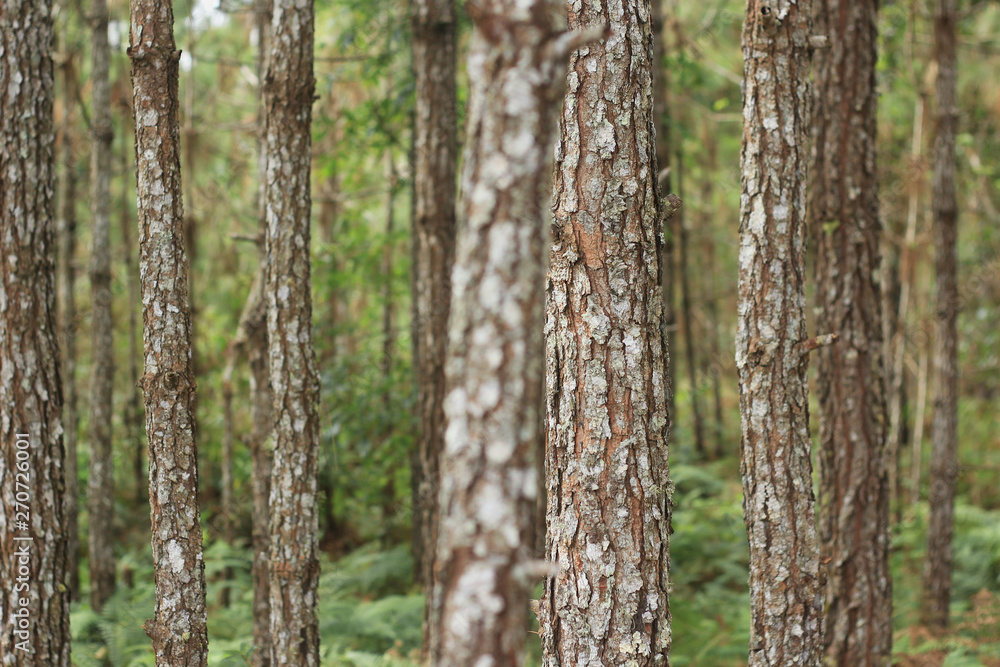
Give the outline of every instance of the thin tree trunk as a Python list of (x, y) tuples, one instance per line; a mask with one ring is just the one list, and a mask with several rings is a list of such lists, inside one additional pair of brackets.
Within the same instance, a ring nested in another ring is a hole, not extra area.
[(899, 294), (891, 342), (891, 366), (888, 374), (889, 382), (889, 428), (887, 446), (889, 485), (890, 499), (898, 497), (899, 453), (904, 444), (906, 395), (905, 384), (905, 371), (906, 333), (911, 289), (914, 281), (915, 244), (920, 197), (923, 185), (921, 157), (924, 108), (924, 94), (918, 94), (914, 112), (914, 123), (911, 144), (912, 165), (906, 229), (904, 241), (900, 254), (899, 283)]
[(736, 359), (740, 383), (744, 509), (750, 548), (750, 594), (752, 609), (749, 665), (820, 665), (823, 653), (823, 604), (810, 453), (806, 375), (809, 350), (821, 341), (806, 339), (805, 282), (806, 182), (809, 154), (810, 108), (810, 32), (811, 2), (749, 0), (742, 34), (745, 81), (738, 303)]
[[(690, 387), (689, 391), (692, 414), (692, 423), (695, 449), (699, 457), (704, 458), (708, 455), (705, 443), (704, 426), (702, 417), (697, 372), (696, 348), (694, 342), (693, 321), (688, 264), (689, 251), (688, 242), (688, 234), (683, 210), (677, 210), (674, 226), (677, 232), (679, 245), (678, 250), (678, 270), (680, 279), (683, 332), (685, 343), (686, 362)], [(677, 142), (675, 168), (678, 194), (683, 198), (683, 162), (680, 142)]]
[[(382, 328), (383, 338), (381, 369), (383, 388), (382, 402), (384, 414), (391, 415), (391, 392), (389, 387), (395, 356), (394, 306), (392, 277), (393, 247), (392, 237), (394, 229), (395, 205), (395, 192), (397, 185), (397, 178), (391, 146), (387, 151), (387, 175), (389, 187), (386, 209), (386, 240), (383, 248), (382, 275), (384, 282), (382, 286), (383, 308)], [(384, 521), (394, 515), (396, 500), (395, 471), (391, 463), (391, 453), (383, 451), (391, 446), (391, 428), (387, 423), (382, 435), (383, 461), (387, 464), (386, 481), (382, 491), (382, 512)]]
[[(724, 418), (721, 393), (719, 329), (716, 287), (716, 253), (712, 211), (716, 210), (712, 201), (713, 183), (708, 179), (704, 179), (701, 199), (704, 214), (702, 222), (703, 246), (705, 269), (704, 286), (708, 295), (701, 298), (704, 305), (706, 335), (709, 355), (703, 355), (702, 374), (711, 384), (713, 403), (713, 448), (711, 453), (713, 457), (719, 457), (725, 454), (723, 437), (724, 429)], [(705, 124), (706, 133), (704, 139), (707, 153), (708, 173), (715, 173), (717, 168), (717, 155), (715, 138), (708, 130), (712, 122), (709, 118)]]
[[(74, 293), (76, 273), (76, 180), (75, 133), (73, 127), (75, 116), (70, 110), (76, 105), (66, 102), (61, 138), (63, 171), (59, 203), (60, 211), (59, 229), (58, 298), (60, 309), (59, 319), (62, 347), (63, 410), (64, 443), (66, 452), (65, 469), (65, 513), (67, 544), (69, 586), (72, 600), (80, 600), (78, 504), (78, 479), (77, 449), (79, 420), (77, 390), (75, 375), (77, 352), (76, 334), (77, 316)], [(63, 77), (63, 92), (66, 100), (76, 100), (76, 73), (73, 63), (74, 53), (68, 51), (68, 45), (64, 44), (67, 51), (61, 69)]]
[[(143, 414), (142, 410), (138, 368), (139, 353), (137, 342), (138, 325), (136, 308), (141, 299), (139, 285), (138, 274), (135, 269), (133, 244), (131, 238), (131, 225), (129, 200), (130, 188), (123, 177), (123, 184), (120, 211), (120, 222), (128, 288), (127, 310), (128, 314), (128, 385), (129, 389), (123, 421), (126, 433), (126, 439), (133, 453), (133, 474), (137, 506), (149, 502), (146, 486), (147, 469), (143, 459), (144, 447), (141, 429)], [(129, 174), (128, 143), (122, 141), (121, 174)], [(130, 109), (126, 109), (123, 115), (124, 120), (130, 120)]]
[(617, 5), (588, 0), (568, 6), (570, 27), (610, 25), (607, 41), (575, 51), (570, 60), (567, 91), (560, 120), (561, 140), (557, 149), (553, 202), (555, 211), (546, 315), (546, 379), (548, 467), (548, 560), (556, 571), (546, 584), (539, 612), (544, 664), (666, 665), (670, 642), (670, 618), (668, 606), (670, 503), (667, 457), (670, 423), (667, 411), (667, 355), (662, 336), (661, 268), (663, 212), (669, 218), (681, 204), (676, 196), (661, 204), (654, 142), (652, 38), (648, 1)]
[[(651, 0), (653, 52), (652, 66), (654, 93), (654, 118), (656, 137), (656, 154), (658, 169), (658, 179), (661, 193), (671, 193), (670, 157), (671, 153), (671, 125), (668, 71), (665, 61), (668, 46), (666, 24), (662, 0)], [(664, 239), (661, 276), (663, 309), (662, 336), (668, 355), (675, 349), (676, 312), (674, 303), (675, 245), (675, 226), (678, 216), (670, 216), (664, 223), (663, 235)], [(669, 358), (666, 363), (667, 401), (667, 413), (673, 425), (675, 419), (675, 365)], [(669, 2), (672, 11), (674, 2)]]
[(920, 484), (922, 461), (922, 448), (929, 379), (929, 353), (930, 341), (926, 341), (926, 344), (920, 347), (918, 361), (917, 384), (917, 395), (914, 422), (914, 430), (911, 455), (910, 506), (915, 508), (920, 501)]
[(818, 331), (837, 334), (839, 342), (819, 349), (818, 393), (820, 410), (820, 537), (825, 571), (826, 625), (824, 648), (826, 663), (840, 665), (890, 665), (892, 634), (892, 591), (889, 567), (889, 495), (886, 447), (886, 407), (883, 381), (882, 296), (877, 276), (881, 230), (876, 171), (876, 124), (877, 0), (815, 0), (814, 32), (828, 37), (828, 48), (816, 50), (810, 223), (817, 246), (816, 290)]
[(194, 405), (195, 383), (191, 359), (188, 264), (183, 243), (183, 213), (178, 134), (178, 52), (173, 39), (173, 12), (170, 0), (131, 0), (131, 30), (128, 54), (131, 60), (136, 144), (141, 291), (143, 307), (145, 366), (141, 382), (145, 404), (147, 440), (149, 444), (149, 480), (156, 603), (155, 618), (144, 625), (153, 645), (157, 665), (200, 667), (207, 664), (207, 642), (205, 596)]
[(542, 371), (542, 338), (546, 216), (543, 208), (549, 197), (548, 180), (557, 107), (567, 52), (574, 46), (572, 37), (559, 34), (541, 0), (487, 0), (468, 7), (475, 25), (468, 60), (470, 91), (455, 266), (452, 276), (452, 314), (449, 324), (445, 410), (447, 425), (441, 459), (440, 520), (434, 597), (431, 664), (449, 667), (482, 664), (519, 665), (523, 663), (529, 595), (540, 573), (530, 556), (532, 516), (537, 493), (535, 460)]
[(954, 526), (954, 503), (958, 470), (957, 455), (958, 366), (957, 359), (957, 324), (958, 302), (957, 267), (957, 205), (955, 187), (955, 140), (958, 116), (957, 102), (956, 33), (956, 0), (939, 0), (934, 22), (934, 42), (938, 73), (936, 86), (937, 106), (933, 172), (933, 209), (935, 234), (936, 298), (937, 327), (935, 363), (936, 389), (932, 435), (927, 559), (924, 572), (924, 622), (934, 628), (941, 629), (949, 625), (949, 608), (951, 599), (952, 541)]
[(88, 497), (89, 527), (88, 537), (91, 592), (90, 601), (93, 609), (100, 611), (115, 589), (114, 528), (114, 487), (112, 435), (114, 360), (112, 310), (110, 232), (110, 189), (113, 128), (111, 115), (108, 28), (108, 9), (104, 0), (94, 0), (92, 7), (92, 114), (93, 145), (91, 158), (91, 209), (92, 219), (90, 277), (93, 313), (92, 320), (92, 355), (93, 359), (90, 410), (90, 454)]
[(275, 441), (270, 500), (270, 544), (269, 577), (271, 616), (271, 664), (319, 666), (319, 631), (316, 611), (319, 564), (317, 552), (317, 465), (319, 438), (318, 400), (319, 385), (312, 340), (310, 221), (311, 120), (315, 80), (313, 74), (314, 9), (312, 0), (276, 0), (273, 7), (271, 47), (264, 84), (267, 152), (266, 185), (266, 279), (264, 291), (267, 321), (269, 365), (274, 407)]
[(434, 584), (434, 561), (438, 529), (439, 458), (444, 438), (445, 363), (451, 292), (451, 272), (455, 254), (457, 142), (456, 137), (456, 23), (453, 0), (413, 0), (411, 7), (413, 65), (416, 93), (412, 152), (411, 269), (413, 362), (417, 386), (417, 406), (420, 422), (415, 464), (411, 467), (413, 500), (413, 546), (416, 569), (426, 594), (424, 625), (424, 653), (428, 653), (434, 640), (430, 633), (437, 623), (431, 619)]
[(0, 8), (0, 194), (0, 317), (0, 492), (5, 510), (0, 513), (0, 651), (4, 664), (20, 667), (69, 667), (70, 641), (67, 537), (65, 517), (62, 394), (56, 333), (55, 266), (53, 88), (51, 3), (47, 0), (2, 0)]

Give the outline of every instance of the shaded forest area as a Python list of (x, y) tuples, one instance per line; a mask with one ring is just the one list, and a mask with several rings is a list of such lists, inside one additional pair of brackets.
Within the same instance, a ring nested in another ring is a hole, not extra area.
[[(3, 156), (0, 172), (4, 266), (1, 339), (3, 665), (480, 665), (667, 664), (713, 666), (791, 664), (1000, 667), (1000, 40), (1000, 7), (990, 2), (803, 0), (575, 2), (568, 7), (539, 0), (272, 0), (131, 0), (3, 1), (0, 78)], [(19, 539), (33, 534), (30, 605), (15, 595)], [(31, 653), (17, 648), (18, 609), (30, 609)], [(21, 499), (16, 473), (31, 470), (31, 500)]]

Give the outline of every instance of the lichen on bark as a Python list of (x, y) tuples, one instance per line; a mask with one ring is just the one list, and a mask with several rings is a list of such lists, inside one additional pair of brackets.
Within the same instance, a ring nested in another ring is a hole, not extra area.
[[(54, 191), (52, 26), (51, 3), (46, 0), (4, 0), (0, 5), (0, 257), (0, 417), (0, 574), (0, 662), (21, 667), (69, 667), (70, 661), (68, 563), (65, 507), (62, 394), (56, 336)], [(19, 571), (27, 548), (29, 577)], [(25, 640), (30, 650), (20, 650), (15, 645)]]
[(806, 340), (805, 282), (806, 180), (809, 156), (810, 106), (810, 0), (749, 0), (743, 30), (744, 81), (742, 179), (736, 360), (739, 375), (742, 436), (742, 473), (744, 492), (744, 512), (750, 547), (750, 593), (752, 612), (749, 664), (753, 667), (764, 665), (819, 665), (822, 657), (823, 608), (810, 453), (806, 375), (808, 360)]
[(440, 521), (432, 618), (440, 622), (431, 651), (432, 665), (522, 665), (530, 593), (542, 572), (530, 558), (533, 507), (537, 493), (535, 455), (542, 381), (542, 301), (545, 262), (544, 203), (548, 198), (548, 173), (565, 57), (579, 35), (566, 35), (554, 22), (554, 15), (542, 0), (490, 0), (468, 6), (475, 26), (468, 58), (470, 93), (455, 264), (452, 276), (452, 313), (449, 325), (445, 410), (447, 427), (441, 464)]
[(555, 214), (546, 305), (546, 366), (548, 521), (547, 552), (555, 575), (549, 578), (538, 609), (545, 665), (667, 665), (671, 634), (668, 597), (671, 496), (668, 477), (667, 353), (663, 339), (661, 274), (663, 221), (681, 205), (676, 197), (661, 205), (657, 180), (652, 91), (652, 34), (649, 2), (582, 2), (569, 4), (569, 27), (609, 25), (605, 42), (581, 48), (571, 56), (557, 146), (553, 204)]
[(133, 103), (135, 130), (141, 293), (143, 312), (144, 372), (140, 382), (143, 392), (149, 453), (149, 481), (156, 604), (155, 617), (144, 625), (152, 641), (157, 665), (201, 667), (207, 664), (208, 647), (202, 534), (199, 506), (198, 465), (194, 412), (195, 382), (191, 358), (188, 263), (183, 241), (183, 214), (178, 134), (178, 52), (173, 37), (173, 14), (170, 0), (132, 0), (129, 57), (132, 63)]
[(317, 465), (319, 438), (319, 384), (312, 339), (311, 265), (310, 252), (311, 195), (310, 190), (312, 103), (315, 86), (313, 67), (314, 11), (312, 0), (275, 0), (273, 7), (270, 51), (264, 83), (264, 102), (266, 125), (265, 243), (267, 336), (270, 377), (273, 394), (274, 452), (270, 492), (270, 520), (269, 579), (271, 620), (270, 659), (272, 665), (319, 666), (319, 630), (316, 612), (319, 565), (317, 550)]

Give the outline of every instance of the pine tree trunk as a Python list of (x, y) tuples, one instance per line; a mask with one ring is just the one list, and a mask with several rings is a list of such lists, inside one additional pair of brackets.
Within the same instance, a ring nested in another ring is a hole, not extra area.
[(114, 360), (113, 355), (110, 232), (110, 188), (113, 129), (111, 116), (108, 29), (108, 10), (104, 0), (94, 0), (92, 7), (92, 117), (93, 139), (91, 170), (91, 205), (92, 223), (90, 277), (93, 312), (92, 321), (92, 355), (93, 359), (90, 410), (90, 455), (88, 495), (89, 529), (88, 536), (91, 591), (90, 598), (92, 608), (99, 612), (115, 589), (114, 530), (114, 489), (112, 433)]
[(547, 557), (554, 570), (539, 604), (539, 619), (545, 665), (667, 665), (670, 641), (670, 619), (668, 606), (670, 501), (667, 456), (670, 423), (667, 411), (667, 355), (662, 336), (661, 266), (663, 217), (671, 217), (681, 203), (673, 195), (665, 205), (660, 202), (654, 135), (650, 7), (647, 1), (617, 5), (586, 0), (569, 6), (569, 27), (610, 25), (605, 42), (580, 49), (571, 56), (557, 148), (553, 203), (555, 213), (546, 310), (546, 367), (548, 519)]
[(273, 9), (271, 48), (264, 85), (267, 152), (266, 185), (266, 281), (264, 291), (266, 305), (269, 365), (274, 407), (275, 440), (270, 499), (270, 523), (269, 580), (271, 615), (271, 664), (319, 666), (319, 632), (316, 610), (319, 563), (317, 553), (317, 465), (319, 438), (318, 402), (319, 384), (312, 341), (311, 300), (310, 216), (311, 122), (315, 80), (313, 74), (313, 0), (276, 0)]
[(958, 365), (957, 360), (957, 324), (958, 302), (957, 265), (957, 206), (955, 188), (955, 141), (958, 113), (956, 94), (957, 80), (956, 53), (956, 0), (939, 0), (934, 22), (935, 57), (938, 65), (937, 88), (937, 111), (933, 171), (933, 209), (935, 236), (935, 259), (937, 287), (936, 302), (937, 324), (935, 364), (937, 383), (932, 431), (927, 562), (924, 571), (925, 606), (924, 621), (935, 629), (948, 626), (951, 595), (952, 543), (954, 524), (954, 504), (958, 469), (957, 454)]
[(814, 33), (827, 36), (828, 47), (815, 51), (815, 71), (812, 180), (809, 223), (817, 245), (816, 291), (818, 332), (838, 334), (838, 343), (819, 349), (820, 454), (819, 522), (826, 583), (825, 656), (830, 665), (888, 665), (891, 661), (892, 627), (892, 594), (889, 567), (889, 498), (886, 434), (887, 417), (883, 378), (882, 299), (879, 281), (881, 231), (876, 170), (876, 90), (877, 0), (815, 0)]
[(70, 659), (68, 564), (65, 504), (62, 392), (56, 336), (54, 186), (53, 83), (51, 3), (46, 0), (4, 0), (0, 5), (0, 146), (0, 257), (0, 295), (0, 448), (0, 494), (4, 507), (0, 515), (0, 651), (4, 664), (22, 667), (69, 667)]
[[(63, 121), (61, 141), (62, 147), (62, 174), (60, 196), (58, 281), (59, 327), (62, 353), (63, 407), (62, 419), (64, 431), (65, 459), (65, 518), (67, 539), (68, 583), (73, 601), (80, 600), (78, 504), (78, 474), (77, 451), (79, 417), (77, 385), (75, 375), (77, 352), (76, 334), (77, 318), (75, 299), (77, 224), (76, 216), (77, 182), (74, 130), (75, 115), (69, 111), (72, 105), (67, 105)], [(67, 53), (61, 68), (63, 76), (63, 93), (68, 101), (76, 98), (76, 71), (73, 65), (73, 56), (64, 42)]]
[(749, 666), (792, 665), (819, 666), (822, 657), (823, 609), (811, 468), (806, 375), (809, 349), (819, 341), (806, 341), (805, 284), (806, 183), (810, 125), (810, 2), (749, 0), (743, 30), (744, 80), (744, 119), (736, 361), (740, 384), (744, 510), (750, 549), (750, 592), (752, 612)]
[[(671, 193), (671, 179), (670, 175), (671, 133), (669, 82), (665, 58), (667, 51), (667, 34), (663, 0), (651, 0), (653, 52), (654, 117), (656, 137), (656, 154), (658, 170), (658, 180), (661, 193)], [(666, 221), (662, 232), (664, 237), (661, 276), (663, 310), (662, 327), (664, 345), (669, 354), (675, 349), (676, 313), (674, 304), (675, 247), (674, 224), (678, 216), (673, 216)], [(667, 413), (673, 425), (675, 418), (675, 364), (668, 358), (666, 362), (667, 402)]]
[(471, 82), (453, 286), (446, 375), (446, 428), (441, 460), (440, 519), (436, 569), (437, 577), (431, 618), (440, 625), (432, 631), (431, 664), (450, 667), (481, 664), (518, 665), (523, 663), (529, 596), (539, 574), (531, 557), (533, 509), (537, 494), (536, 452), (541, 383), (546, 201), (556, 111), (566, 55), (573, 39), (559, 35), (541, 0), (489, 0), (468, 6), (475, 26), (467, 65)]
[(429, 634), (435, 623), (430, 620), (437, 527), (439, 479), (439, 458), (444, 436), (445, 363), (451, 291), (450, 277), (455, 254), (455, 187), (457, 163), (456, 112), (456, 29), (453, 0), (413, 0), (411, 11), (413, 66), (416, 90), (412, 156), (412, 318), (413, 360), (417, 385), (417, 401), (420, 423), (413, 488), (413, 545), (417, 571), (426, 592), (424, 648), (428, 650), (433, 641)]
[(143, 308), (145, 362), (142, 382), (149, 453), (149, 480), (156, 603), (155, 619), (146, 622), (145, 628), (152, 641), (157, 665), (200, 667), (207, 664), (207, 642), (205, 596), (194, 405), (195, 382), (192, 368), (188, 292), (188, 264), (183, 242), (183, 213), (178, 136), (178, 59), (173, 36), (173, 12), (170, 0), (131, 0), (131, 33), (128, 54), (132, 62), (133, 97), (136, 141), (141, 293)]
[[(123, 180), (122, 194), (120, 210), (120, 224), (125, 260), (125, 269), (128, 292), (127, 310), (128, 314), (128, 385), (129, 391), (123, 418), (127, 441), (132, 451), (132, 470), (137, 505), (148, 503), (147, 482), (147, 470), (143, 456), (145, 448), (141, 432), (143, 417), (140, 390), (138, 386), (139, 379), (138, 366), (139, 354), (137, 342), (138, 323), (136, 310), (141, 298), (137, 273), (135, 269), (133, 244), (131, 238), (131, 227), (129, 199), (132, 195), (130, 186)], [(128, 174), (130, 165), (127, 143), (122, 141), (121, 174)], [(126, 123), (130, 118), (131, 110), (127, 109), (124, 115)]]

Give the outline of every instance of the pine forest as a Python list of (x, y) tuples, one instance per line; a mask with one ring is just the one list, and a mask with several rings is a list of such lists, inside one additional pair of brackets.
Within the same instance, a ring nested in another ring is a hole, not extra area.
[(974, 0), (120, 0), (0, 0), (0, 666), (17, 667), (1000, 667), (1000, 4)]

